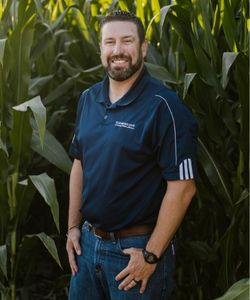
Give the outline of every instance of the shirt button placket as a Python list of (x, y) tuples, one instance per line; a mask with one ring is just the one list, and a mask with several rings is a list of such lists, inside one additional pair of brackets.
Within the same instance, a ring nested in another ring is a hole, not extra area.
[(108, 120), (110, 111), (109, 107), (106, 107), (105, 113), (103, 117), (104, 121), (104, 122)]

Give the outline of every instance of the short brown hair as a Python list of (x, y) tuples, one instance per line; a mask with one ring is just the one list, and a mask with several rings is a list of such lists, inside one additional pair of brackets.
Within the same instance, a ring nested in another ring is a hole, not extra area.
[(136, 25), (140, 42), (142, 44), (145, 40), (145, 31), (142, 23), (140, 19), (134, 14), (133, 13), (120, 10), (117, 10), (112, 12), (106, 16), (103, 17), (101, 21), (101, 29), (106, 23), (114, 21), (128, 21), (133, 23)]

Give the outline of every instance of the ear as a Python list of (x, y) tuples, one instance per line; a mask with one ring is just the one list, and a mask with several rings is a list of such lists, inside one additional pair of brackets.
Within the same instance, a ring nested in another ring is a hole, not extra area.
[(146, 40), (142, 43), (141, 48), (143, 56), (143, 58), (145, 58), (147, 54), (148, 47), (148, 43)]

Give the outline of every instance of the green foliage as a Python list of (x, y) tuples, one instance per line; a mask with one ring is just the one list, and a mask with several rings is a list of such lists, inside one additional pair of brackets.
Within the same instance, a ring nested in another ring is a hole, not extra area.
[[(103, 72), (100, 63), (98, 44), (100, 14), (116, 8), (133, 11), (143, 20), (150, 43), (147, 58), (147, 66), (151, 74), (176, 91), (193, 112), (199, 121), (199, 168), (198, 193), (191, 206), (183, 224), (177, 235), (179, 242), (176, 278), (177, 284), (172, 299), (212, 299), (221, 295), (235, 282), (248, 276), (248, 200), (249, 196), (248, 179), (248, 113), (249, 109), (248, 92), (248, 40), (247, 17), (249, 13), (249, 3), (245, 0), (204, 0), (102, 1), (67, 0), (49, 1), (24, 0), (20, 1), (0, 0), (0, 291), (2, 299), (39, 299), (56, 297), (63, 300), (69, 276), (64, 244), (66, 239), (58, 236), (59, 230), (65, 233), (67, 213), (67, 175), (70, 171), (71, 163), (66, 151), (72, 137), (77, 101), (80, 93), (102, 78)], [(222, 299), (245, 299), (232, 298), (242, 286), (244, 294), (247, 281), (241, 281), (229, 290)], [(47, 280), (45, 285), (40, 287), (41, 277)], [(57, 264), (63, 267), (64, 271), (55, 268)], [(39, 241), (46, 247), (41, 249)]]
[[(0, 278), (1, 282), (0, 290), (2, 299), (17, 299), (17, 290), (21, 265), (24, 261), (29, 262), (23, 249), (29, 249), (29, 243), (25, 242), (25, 237), (37, 236), (45, 246), (57, 263), (61, 266), (54, 241), (43, 232), (37, 234), (22, 227), (27, 226), (30, 207), (33, 201), (38, 201), (34, 186), (49, 206), (58, 231), (59, 231), (59, 211), (54, 180), (46, 174), (31, 175), (39, 165), (33, 165), (36, 155), (33, 148), (45, 151), (43, 146), (47, 136), (46, 131), (46, 109), (37, 93), (35, 97), (31, 99), (29, 93), (31, 81), (33, 61), (31, 55), (31, 50), (34, 46), (34, 34), (37, 23), (35, 3), (30, 1), (12, 2), (8, 1), (1, 4), (2, 9), (6, 9), (1, 16), (5, 19), (6, 28), (1, 24), (1, 59), (0, 63), (1, 83), (0, 101), (1, 105), (0, 139), (1, 143), (0, 151), (1, 171), (0, 183), (1, 187), (0, 192), (1, 202), (0, 206), (1, 224)], [(35, 145), (32, 135), (38, 138), (39, 146)], [(36, 89), (40, 94), (40, 89), (36, 83)], [(60, 161), (60, 151), (57, 155)], [(27, 232), (34, 233), (27, 236)], [(12, 19), (11, 9), (14, 14)]]
[(217, 300), (234, 300), (232, 299), (239, 300), (244, 300), (249, 299), (249, 283), (250, 285), (249, 279), (246, 279), (246, 278), (237, 282), (221, 297), (214, 299)]

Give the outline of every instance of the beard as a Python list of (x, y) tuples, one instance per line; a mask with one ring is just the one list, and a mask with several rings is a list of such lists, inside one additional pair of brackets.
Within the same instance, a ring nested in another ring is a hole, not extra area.
[[(132, 65), (132, 58), (129, 56), (123, 54), (109, 57), (107, 59), (107, 65), (103, 65), (104, 69), (110, 78), (111, 78), (116, 81), (123, 81), (129, 78), (139, 70), (142, 65), (144, 61), (143, 57), (141, 52), (139, 52), (138, 58), (136, 62)], [(118, 66), (112, 66), (112, 60), (114, 60), (115, 59), (122, 59), (127, 61), (128, 65), (126, 68)]]

